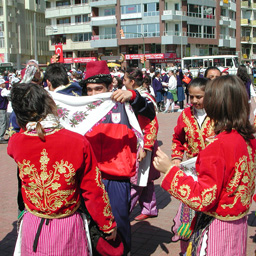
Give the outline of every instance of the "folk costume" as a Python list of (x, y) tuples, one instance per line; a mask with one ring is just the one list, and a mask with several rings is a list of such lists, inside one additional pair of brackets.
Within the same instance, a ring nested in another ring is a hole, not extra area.
[(101, 180), (101, 174), (95, 156), (89, 143), (83, 136), (59, 127), (53, 119), (48, 119), (41, 122), (46, 132), (45, 139), (45, 143), (40, 139), (35, 131), (36, 123), (28, 123), (26, 131), (22, 130), (12, 136), (9, 142), (7, 152), (15, 160), (19, 168), (19, 174), (22, 184), (22, 194), (25, 204), (26, 212), (24, 216), (21, 230), (21, 255), (58, 255), (62, 256), (79, 255), (89, 255), (88, 248), (88, 242), (84, 228), (83, 220), (77, 211), (80, 205), (80, 193), (85, 201), (86, 207), (94, 220), (102, 231), (106, 233), (111, 233), (116, 225), (111, 209), (108, 197)]
[[(123, 238), (126, 252), (129, 252), (131, 248), (131, 230), (129, 216), (130, 196), (131, 190), (130, 178), (135, 175), (137, 155), (137, 140), (136, 133), (128, 119), (125, 109), (125, 104), (117, 102), (112, 110), (107, 113), (104, 118), (100, 119), (85, 135), (91, 144), (99, 165), (99, 167), (102, 173), (103, 182), (108, 193), (112, 210), (114, 216), (119, 230)], [(89, 62), (87, 65), (87, 70), (84, 83), (101, 83), (106, 84), (111, 83), (112, 79), (105, 61), (99, 61), (95, 62)], [(141, 115), (146, 116), (149, 120), (153, 120), (155, 116), (155, 112), (152, 102), (142, 97), (137, 91), (133, 90), (133, 94), (129, 103), (136, 116)]]
[(162, 182), (161, 186), (175, 197), (180, 200), (191, 208), (198, 212), (193, 234), (186, 255), (211, 255), (220, 256), (237, 255), (241, 256), (246, 254), (247, 226), (246, 215), (250, 208), (255, 187), (255, 166), (256, 140), (252, 139), (247, 143), (235, 129), (230, 132), (223, 132), (216, 136), (212, 143), (199, 153), (196, 164), (196, 170), (198, 174), (198, 181), (194, 181), (192, 177), (188, 176), (176, 166), (171, 167), (169, 172), (165, 176)]
[[(186, 158), (189, 159), (198, 155), (199, 152), (205, 148), (207, 144), (206, 139), (214, 135), (213, 127), (212, 127), (210, 119), (206, 115), (204, 109), (196, 109), (192, 106), (184, 109), (180, 115), (177, 121), (177, 125), (174, 129), (174, 132), (172, 142), (172, 159), (177, 159), (182, 160), (186, 151)], [(176, 234), (172, 238), (173, 241), (184, 240), (188, 240), (192, 233), (191, 227), (191, 223), (195, 215), (194, 211), (184, 204), (181, 203), (179, 207), (178, 211), (174, 219), (174, 224), (172, 228), (173, 233)], [(186, 242), (181, 242), (182, 249), (186, 251), (187, 244)]]
[[(149, 166), (149, 171), (146, 183), (141, 186), (138, 181), (140, 173), (140, 165), (138, 167), (136, 175), (131, 178), (132, 187), (131, 190), (131, 204), (130, 211), (131, 213), (135, 206), (138, 201), (142, 209), (141, 212), (142, 215), (153, 216), (157, 216), (158, 212), (156, 204), (156, 198), (154, 186), (154, 181), (160, 177), (160, 173), (155, 169), (152, 163), (158, 146), (157, 139), (157, 135), (159, 127), (157, 117), (155, 117), (150, 123), (147, 117), (138, 114), (138, 120), (142, 130), (144, 134), (144, 150), (147, 150), (147, 157), (142, 161), (146, 161)], [(148, 93), (147, 89), (142, 86), (136, 89), (142, 96), (147, 98), (155, 105), (155, 109), (157, 109), (156, 103), (154, 97)]]

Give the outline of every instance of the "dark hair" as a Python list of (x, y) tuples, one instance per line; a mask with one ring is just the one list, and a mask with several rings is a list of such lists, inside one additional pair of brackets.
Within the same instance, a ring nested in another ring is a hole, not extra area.
[(192, 87), (201, 87), (199, 88), (203, 91), (205, 91), (205, 89), (206, 85), (209, 80), (205, 78), (196, 78), (192, 80), (188, 86), (188, 90), (189, 89)]
[(153, 81), (157, 76), (158, 75), (161, 73), (158, 71), (157, 70), (152, 78)]
[(141, 70), (140, 69), (132, 68), (128, 68), (125, 73), (127, 74), (127, 76), (130, 80), (134, 80), (136, 85), (139, 86), (141, 86), (143, 82), (143, 74)]
[(151, 84), (151, 77), (149, 75), (145, 75), (143, 79), (143, 84), (146, 84), (147, 85), (147, 89), (150, 94), (151, 92), (150, 87), (149, 87)]
[(236, 76), (226, 75), (228, 76), (221, 76), (213, 80), (208, 82), (206, 87), (204, 99), (204, 107), (208, 116), (213, 120), (215, 128), (214, 128), (216, 135), (224, 131), (231, 132), (232, 129), (234, 129), (247, 141), (253, 137), (253, 133), (255, 133), (255, 128), (251, 124), (249, 120), (250, 108), (248, 101), (247, 93), (241, 79)]
[(205, 78), (207, 78), (207, 75), (210, 70), (216, 70), (220, 72), (220, 74), (221, 74), (220, 70), (216, 67), (214, 66), (210, 66), (212, 67), (208, 67), (205, 72), (204, 75)]
[(47, 91), (40, 86), (36, 84), (32, 83), (21, 83), (19, 84), (14, 84), (11, 90), (11, 97), (12, 107), (16, 115), (19, 126), (23, 129), (25, 129), (28, 122), (37, 122), (36, 129), (37, 133), (41, 140), (45, 140), (44, 136), (45, 132), (39, 121), (45, 118), (48, 114), (52, 114), (57, 117), (57, 108), (55, 103), (51, 97), (47, 92)]
[(115, 76), (111, 79), (114, 79), (114, 77), (117, 81), (117, 89), (121, 89), (123, 85), (123, 82), (121, 78), (117, 76)]
[(53, 63), (48, 66), (47, 67), (45, 73), (45, 79), (49, 80), (51, 82), (52, 86), (54, 89), (62, 85), (66, 85), (69, 84), (69, 80), (66, 69), (65, 68), (63, 64), (59, 63)]
[(250, 79), (250, 78), (247, 72), (247, 69), (245, 65), (241, 65), (238, 67), (237, 74), (237, 75), (243, 82), (245, 85)]

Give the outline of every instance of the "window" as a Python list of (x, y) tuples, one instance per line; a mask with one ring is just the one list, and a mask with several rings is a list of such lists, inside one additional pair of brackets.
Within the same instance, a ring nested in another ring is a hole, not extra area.
[(104, 16), (109, 16), (116, 15), (116, 9), (114, 8), (106, 8), (108, 9), (104, 9)]
[(73, 42), (77, 42), (90, 41), (91, 39), (92, 34), (91, 32), (89, 33), (84, 33), (74, 34), (73, 37)]
[(125, 14), (136, 13), (140, 13), (141, 11), (141, 5), (128, 5), (124, 6), (121, 6), (121, 14)]
[(116, 38), (116, 28), (114, 27), (105, 27), (104, 30), (104, 34), (103, 39), (111, 39)]
[(75, 18), (75, 23), (81, 23), (81, 15), (76, 15)]
[(124, 32), (126, 38), (134, 38), (143, 37), (143, 34), (141, 32), (141, 25), (125, 25), (127, 26), (123, 26), (122, 28)]
[(89, 14), (84, 14), (83, 17), (83, 22), (89, 22), (90, 20)]
[(52, 45), (59, 44), (59, 43), (66, 44), (66, 35), (54, 35), (56, 36), (51, 36), (51, 43)]
[(177, 37), (180, 33), (179, 34), (180, 31), (180, 27), (179, 29), (180, 25), (179, 24), (175, 24), (175, 34)]
[(201, 6), (199, 5), (188, 4), (188, 16), (197, 17), (201, 17)]
[(175, 3), (175, 11), (179, 11), (180, 10), (180, 6), (179, 3)]
[(215, 27), (209, 26), (204, 26), (204, 38), (215, 38)]
[(160, 33), (159, 24), (145, 24), (143, 25), (144, 29), (144, 37), (155, 37), (160, 35)]
[(158, 16), (159, 14), (159, 3), (147, 3), (149, 4), (144, 4), (144, 16)]
[(70, 0), (60, 0), (62, 1), (57, 1), (56, 4), (57, 7), (61, 6), (65, 6), (70, 5)]
[(57, 19), (57, 24), (69, 24), (70, 22), (70, 17), (65, 18)]

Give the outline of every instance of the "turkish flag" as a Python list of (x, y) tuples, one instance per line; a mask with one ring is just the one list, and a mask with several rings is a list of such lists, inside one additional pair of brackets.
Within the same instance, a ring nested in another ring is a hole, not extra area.
[(55, 45), (55, 54), (59, 56), (59, 61), (57, 62), (64, 63), (63, 52), (62, 44), (57, 44), (59, 45)]

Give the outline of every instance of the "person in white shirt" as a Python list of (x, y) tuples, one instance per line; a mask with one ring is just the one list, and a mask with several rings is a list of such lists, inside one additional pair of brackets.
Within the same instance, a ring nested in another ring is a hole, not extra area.
[(170, 105), (171, 105), (171, 112), (174, 112), (175, 102), (176, 100), (177, 102), (177, 80), (173, 71), (174, 70), (170, 70), (168, 74), (169, 76), (168, 89), (167, 98), (166, 102), (165, 109), (164, 113), (167, 113), (169, 109)]

